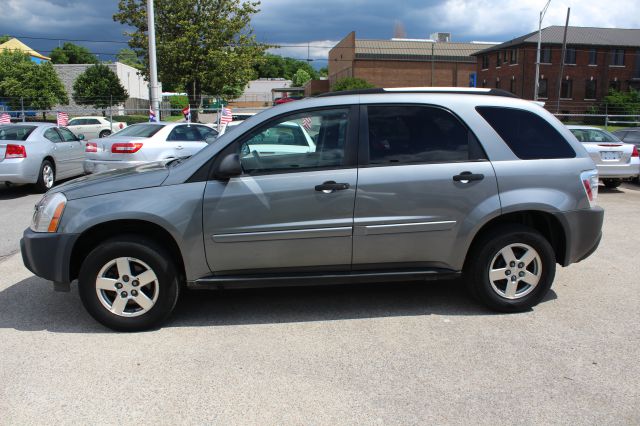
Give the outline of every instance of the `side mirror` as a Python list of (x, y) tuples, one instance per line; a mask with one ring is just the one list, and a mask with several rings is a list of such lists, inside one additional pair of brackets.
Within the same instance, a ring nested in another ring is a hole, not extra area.
[(80, 141), (81, 139), (81, 141), (85, 139), (85, 135), (84, 134), (80, 134), (77, 136)]
[(222, 179), (228, 179), (232, 177), (241, 175), (243, 171), (241, 166), (240, 159), (238, 154), (227, 154), (222, 160), (219, 164), (218, 169), (216, 172), (216, 177)]

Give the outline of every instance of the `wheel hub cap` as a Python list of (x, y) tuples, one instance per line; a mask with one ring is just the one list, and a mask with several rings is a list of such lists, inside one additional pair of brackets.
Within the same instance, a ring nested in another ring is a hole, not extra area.
[(527, 244), (519, 243), (511, 244), (498, 251), (491, 262), (489, 269), (489, 281), (494, 291), (501, 297), (512, 300), (524, 297), (532, 292), (539, 283), (542, 271), (542, 262), (540, 257), (536, 250)]

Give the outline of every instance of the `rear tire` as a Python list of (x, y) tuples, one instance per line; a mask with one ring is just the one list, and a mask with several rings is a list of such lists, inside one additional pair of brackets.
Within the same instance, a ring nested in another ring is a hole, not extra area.
[(551, 286), (555, 276), (556, 264), (555, 254), (551, 245), (540, 233), (529, 227), (514, 224), (492, 229), (483, 235), (473, 246), (469, 254), (464, 273), (466, 285), (473, 296), (488, 307), (499, 312), (519, 312), (526, 311), (537, 304), (545, 297)]
[(50, 189), (55, 185), (55, 169), (52, 163), (48, 160), (44, 160), (41, 165), (39, 173), (37, 182), (35, 186), (39, 192), (46, 192)]
[(612, 189), (619, 187), (621, 185), (622, 181), (621, 179), (603, 179), (603, 184), (604, 182), (605, 187)]
[(103, 138), (108, 136), (111, 135), (111, 131), (107, 130), (104, 130), (99, 133), (99, 138)]
[(135, 235), (124, 235), (107, 240), (91, 251), (82, 264), (79, 274), (79, 293), (84, 306), (91, 316), (105, 326), (118, 331), (140, 331), (158, 327), (172, 312), (177, 302), (179, 294), (179, 276), (172, 257), (161, 247), (151, 240)]

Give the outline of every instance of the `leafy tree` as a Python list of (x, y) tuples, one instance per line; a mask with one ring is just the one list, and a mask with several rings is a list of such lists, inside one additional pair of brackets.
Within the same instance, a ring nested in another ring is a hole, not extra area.
[(90, 50), (85, 47), (74, 44), (75, 43), (65, 42), (62, 47), (58, 47), (54, 48), (51, 54), (51, 61), (55, 64), (96, 64), (99, 62), (95, 55)]
[(335, 91), (354, 90), (359, 89), (374, 88), (375, 86), (369, 83), (365, 80), (360, 78), (351, 77), (348, 77), (337, 80), (333, 87), (331, 91)]
[(608, 104), (608, 113), (630, 115), (640, 115), (640, 91), (631, 89), (630, 91), (626, 92), (611, 90), (605, 98), (606, 103)]
[(1, 35), (0, 38), (0, 44), (2, 44), (10, 40), (11, 38), (11, 36), (7, 35)]
[(296, 87), (303, 87), (310, 79), (311, 81), (311, 77), (308, 72), (302, 69), (298, 69), (294, 75), (292, 81), (293, 85)]
[(80, 105), (92, 105), (96, 108), (103, 110), (103, 115), (106, 115), (106, 108), (115, 105), (123, 103), (128, 97), (128, 93), (122, 85), (114, 72), (110, 70), (107, 65), (97, 64), (90, 67), (84, 72), (78, 76), (73, 85), (73, 100)]
[[(255, 75), (253, 67), (259, 61), (267, 46), (257, 42), (250, 26), (251, 17), (258, 12), (259, 1), (231, 0), (155, 0), (155, 21), (158, 73), (164, 87), (184, 87), (192, 105), (196, 105), (200, 94), (205, 93), (223, 96), (225, 87), (244, 87)], [(145, 65), (143, 71), (146, 76), (148, 68), (146, 0), (119, 0), (119, 12), (113, 16), (114, 21), (133, 27), (136, 31), (124, 33), (130, 37), (129, 45), (143, 61)], [(194, 121), (198, 112), (193, 111)]]
[(136, 52), (130, 49), (125, 48), (120, 50), (116, 56), (116, 60), (122, 63), (133, 67), (141, 71), (144, 67), (144, 65), (137, 55)]
[(323, 67), (318, 70), (318, 77), (328, 77), (328, 67)]
[(254, 67), (257, 74), (258, 78), (284, 78), (290, 80), (292, 80), (296, 72), (300, 69), (304, 70), (310, 75), (311, 79), (317, 79), (318, 76), (316, 71), (308, 62), (272, 54), (265, 54), (261, 61)]
[(20, 52), (0, 52), (0, 97), (5, 98), (12, 109), (17, 110), (21, 108), (21, 99), (23, 99), (25, 106), (31, 109), (38, 109), (45, 110), (50, 109), (57, 104), (68, 104), (69, 100), (64, 87), (53, 67), (49, 62), (38, 64), (32, 62), (27, 54)]

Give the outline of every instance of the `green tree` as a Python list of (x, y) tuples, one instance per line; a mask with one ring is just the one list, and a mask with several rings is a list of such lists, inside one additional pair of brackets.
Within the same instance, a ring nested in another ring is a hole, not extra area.
[(633, 115), (640, 115), (640, 91), (630, 89), (630, 91), (626, 92), (611, 90), (605, 98), (605, 100), (608, 105), (608, 111), (610, 114)]
[(95, 55), (90, 50), (85, 47), (74, 44), (75, 43), (65, 42), (62, 47), (58, 47), (54, 48), (51, 54), (51, 61), (55, 64), (96, 64), (99, 62)]
[[(33, 109), (47, 110), (58, 104), (67, 105), (69, 101), (64, 87), (53, 67), (48, 61), (38, 65), (31, 61), (28, 55), (21, 52), (0, 52), (0, 98), (5, 98), (12, 109), (17, 110), (21, 108), (21, 99), (26, 107)], [(42, 117), (45, 118), (45, 112)]]
[(7, 35), (0, 35), (0, 44), (2, 44), (10, 40), (11, 38), (11, 36)]
[(106, 115), (106, 108), (115, 105), (123, 103), (128, 97), (128, 93), (122, 85), (114, 72), (110, 70), (107, 65), (97, 64), (90, 67), (84, 72), (78, 76), (73, 85), (73, 98), (76, 103), (80, 105), (92, 105), (96, 108), (103, 110), (103, 115)]
[(136, 52), (130, 49), (125, 48), (120, 50), (116, 56), (116, 60), (122, 63), (133, 67), (141, 71), (144, 67), (144, 65), (137, 55)]
[[(154, 0), (158, 74), (165, 87), (184, 87), (192, 105), (197, 105), (201, 94), (223, 95), (225, 87), (244, 87), (255, 75), (253, 67), (259, 61), (267, 46), (257, 42), (250, 26), (251, 17), (259, 11), (259, 1), (230, 0)], [(147, 74), (148, 64), (148, 47), (146, 4), (146, 0), (119, 0), (119, 13), (113, 16), (114, 21), (133, 27), (136, 31), (124, 33), (130, 36), (129, 45), (145, 63), (143, 72)], [(192, 112), (195, 121), (198, 110)]]
[(296, 87), (303, 87), (310, 79), (311, 81), (311, 77), (308, 72), (302, 69), (298, 69), (294, 75), (292, 81), (293, 85)]
[(351, 77), (347, 77), (337, 80), (333, 87), (331, 91), (340, 91), (361, 89), (374, 88), (375, 86), (369, 83), (365, 80), (360, 78)]
[(310, 74), (311, 79), (317, 79), (318, 75), (317, 72), (308, 62), (304, 61), (272, 54), (265, 54), (259, 63), (257, 63), (254, 68), (257, 74), (258, 78), (284, 78), (292, 81), (295, 74), (300, 68)]
[(318, 70), (318, 77), (328, 77), (328, 67), (323, 67)]

